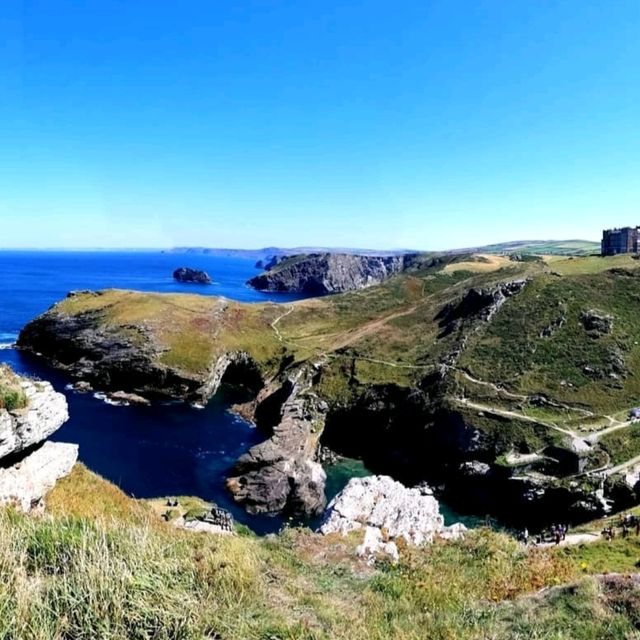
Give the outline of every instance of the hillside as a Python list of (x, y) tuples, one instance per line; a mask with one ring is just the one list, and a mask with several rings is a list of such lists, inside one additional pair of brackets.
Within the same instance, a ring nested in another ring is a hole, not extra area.
[(429, 258), (381, 285), (354, 292), (285, 305), (267, 304), (246, 305), (213, 298), (114, 291), (75, 294), (24, 328), (19, 346), (41, 353), (74, 376), (101, 388), (206, 401), (222, 382), (245, 382), (255, 397), (241, 412), (254, 418), (270, 438), (241, 458), (228, 482), (237, 500), (255, 512), (288, 511), (316, 514), (323, 506), (323, 474), (314, 457), (319, 444), (366, 461), (369, 468), (411, 483), (425, 480), (443, 487), (448, 501), (479, 514), (491, 513), (515, 523), (552, 522), (555, 518), (582, 520), (635, 503), (640, 462), (639, 427), (627, 418), (630, 410), (640, 404), (640, 325), (636, 311), (640, 294), (640, 263), (629, 256), (569, 258), (551, 257), (521, 261), (483, 254)]
[(546, 638), (565, 640), (625, 639), (634, 637), (637, 629), (638, 578), (631, 573), (640, 548), (636, 536), (561, 549), (527, 549), (505, 535), (480, 528), (463, 540), (404, 550), (399, 563), (369, 565), (355, 557), (356, 537), (319, 536), (302, 529), (287, 529), (278, 535), (263, 539), (249, 535), (221, 536), (180, 530), (160, 519), (149, 503), (130, 499), (113, 486), (79, 465), (47, 497), (45, 511), (38, 518), (0, 509), (0, 561), (7, 577), (0, 589), (0, 636), (25, 640), (72, 638), (186, 640), (213, 638), (224, 640), (414, 640)]
[(515, 241), (486, 245), (473, 250), (485, 253), (519, 253), (525, 255), (555, 255), (578, 256), (586, 256), (600, 253), (600, 243), (595, 241), (581, 240), (527, 240), (523, 241)]

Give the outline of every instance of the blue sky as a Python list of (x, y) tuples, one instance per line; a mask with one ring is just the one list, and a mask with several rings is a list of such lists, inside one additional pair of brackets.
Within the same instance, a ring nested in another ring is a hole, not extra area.
[(4, 0), (0, 5), (0, 247), (110, 247), (194, 245), (246, 247), (311, 245), (439, 249), (526, 238), (598, 238), (602, 227), (640, 223), (640, 1), (595, 2), (580, 0), (395, 1), (267, 0)]

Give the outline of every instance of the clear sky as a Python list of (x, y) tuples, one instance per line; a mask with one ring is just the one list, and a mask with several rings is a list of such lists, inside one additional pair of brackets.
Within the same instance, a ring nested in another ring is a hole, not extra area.
[(287, 0), (2, 0), (0, 7), (0, 247), (128, 247), (190, 245), (241, 247), (313, 245), (438, 249), (531, 238), (598, 238), (602, 227), (640, 223), (640, 2), (636, 0), (415, 0)]

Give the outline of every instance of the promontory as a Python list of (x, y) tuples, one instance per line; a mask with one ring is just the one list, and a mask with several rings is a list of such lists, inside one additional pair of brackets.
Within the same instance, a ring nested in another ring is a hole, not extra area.
[(558, 256), (521, 260), (478, 254), (452, 256), (414, 256), (389, 278), (396, 262), (385, 263), (385, 281), (361, 290), (288, 304), (246, 304), (195, 295), (168, 295), (112, 290), (72, 295), (27, 325), (18, 339), (20, 348), (38, 353), (73, 377), (101, 389), (203, 402), (210, 398), (222, 383), (244, 384), (253, 396), (244, 410), (264, 431), (266, 440), (240, 457), (227, 482), (236, 499), (252, 512), (320, 513), (324, 506), (324, 472), (316, 457), (320, 445), (343, 455), (362, 458), (370, 470), (414, 486), (424, 481), (439, 488), (452, 505), (516, 522), (580, 521), (639, 502), (640, 426), (632, 418), (640, 393), (640, 326), (636, 309), (640, 298), (640, 264), (629, 256), (564, 258)]

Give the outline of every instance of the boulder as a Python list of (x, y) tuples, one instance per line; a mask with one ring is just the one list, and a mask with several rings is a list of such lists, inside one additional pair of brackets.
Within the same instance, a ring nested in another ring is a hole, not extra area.
[(0, 505), (11, 505), (25, 512), (29, 511), (40, 506), (43, 498), (59, 479), (69, 474), (78, 457), (78, 446), (74, 444), (47, 442), (8, 468), (0, 468)]
[(610, 315), (594, 309), (590, 309), (581, 313), (580, 320), (586, 331), (596, 337), (608, 334), (613, 330), (613, 317)]
[[(433, 495), (423, 487), (419, 488), (408, 488), (387, 476), (371, 476), (363, 478), (352, 478), (343, 491), (339, 493), (329, 505), (319, 531), (325, 535), (336, 532), (345, 534), (355, 530), (365, 529), (367, 534), (361, 550), (369, 549), (379, 543), (387, 544), (400, 538), (409, 544), (418, 545), (431, 542), (437, 537), (460, 537), (465, 532), (465, 527), (459, 524), (452, 527), (445, 527), (444, 519), (439, 510), (439, 503)], [(370, 531), (373, 527), (380, 532), (379, 536)], [(384, 551), (393, 555), (389, 547)]]
[(148, 406), (151, 404), (149, 400), (135, 393), (129, 393), (122, 391), (118, 391), (107, 394), (107, 398), (113, 402), (125, 406), (133, 405)]
[(172, 277), (177, 281), (182, 283), (211, 284), (212, 281), (209, 275), (206, 271), (186, 267), (182, 267), (175, 270)]

